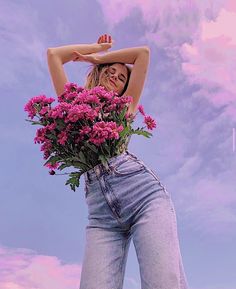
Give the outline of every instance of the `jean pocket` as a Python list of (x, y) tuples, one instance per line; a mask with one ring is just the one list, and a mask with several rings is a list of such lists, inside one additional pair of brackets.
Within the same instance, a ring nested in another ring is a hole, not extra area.
[(155, 171), (150, 168), (147, 168), (146, 166), (146, 170), (153, 176), (155, 180), (157, 180), (158, 183), (161, 188), (162, 186), (163, 191), (165, 192), (166, 196), (170, 197), (170, 193), (168, 192), (166, 188), (161, 182), (159, 177)]
[(128, 176), (142, 171), (143, 169), (144, 171), (144, 166), (139, 160), (133, 159), (129, 158), (131, 159), (127, 159), (119, 163), (113, 167), (113, 171), (115, 175), (120, 176)]

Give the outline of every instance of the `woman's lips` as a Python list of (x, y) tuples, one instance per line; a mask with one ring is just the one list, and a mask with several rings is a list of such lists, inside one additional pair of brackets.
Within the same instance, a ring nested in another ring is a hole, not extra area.
[(116, 87), (116, 85), (110, 78), (109, 80), (113, 85), (114, 86)]

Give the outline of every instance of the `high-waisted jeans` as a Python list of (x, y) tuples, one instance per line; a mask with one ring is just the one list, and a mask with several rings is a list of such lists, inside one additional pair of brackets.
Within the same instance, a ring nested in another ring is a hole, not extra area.
[(88, 218), (89, 222), (86, 228), (86, 241), (81, 274), (80, 289), (122, 289), (129, 246), (132, 237), (137, 256), (141, 280), (141, 289), (187, 289), (188, 287), (181, 256), (177, 230), (176, 214), (170, 194), (160, 181), (158, 175), (133, 154), (127, 150), (123, 153), (109, 159), (107, 168), (100, 164), (84, 173), (85, 183), (85, 197), (88, 208)]

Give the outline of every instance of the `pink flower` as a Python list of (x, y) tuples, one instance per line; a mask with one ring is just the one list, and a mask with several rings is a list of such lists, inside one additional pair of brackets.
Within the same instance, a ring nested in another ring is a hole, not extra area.
[(72, 130), (73, 126), (72, 124), (68, 124), (65, 130), (68, 134), (71, 130)]
[(112, 104), (106, 107), (104, 107), (104, 112), (110, 112), (116, 110), (116, 104), (112, 103)]
[(59, 167), (60, 163), (50, 164), (52, 163), (48, 163), (43, 166), (45, 166), (51, 169), (57, 169)]
[(47, 105), (52, 103), (55, 99), (53, 98), (48, 98), (44, 95), (40, 95), (35, 97), (34, 97), (30, 99), (26, 105), (25, 104), (24, 110), (28, 112), (28, 118), (29, 116), (32, 120), (35, 115), (36, 115), (38, 111), (40, 111), (42, 107), (47, 106)]
[(54, 118), (52, 119), (63, 118), (64, 114), (63, 116), (63, 111), (59, 105), (55, 107), (49, 111), (48, 116), (49, 117)]
[[(130, 126), (137, 114), (135, 113), (128, 113), (129, 109), (129, 104), (133, 102), (133, 96), (120, 96), (113, 91), (109, 91), (102, 86), (97, 86), (91, 89), (86, 89), (74, 83), (69, 82), (65, 84), (63, 93), (58, 98), (58, 103), (52, 107), (51, 104), (54, 100), (53, 98), (48, 98), (44, 95), (40, 95), (33, 98), (25, 105), (25, 111), (27, 111), (30, 118), (38, 117), (38, 121), (31, 121), (32, 124), (40, 124), (41, 128), (37, 130), (34, 141), (41, 144), (41, 151), (43, 152), (45, 160), (55, 155), (60, 155), (62, 159), (44, 165), (50, 169), (49, 174), (54, 175), (57, 168), (63, 169), (69, 166), (74, 166), (78, 168), (77, 164), (70, 161), (70, 157), (81, 159), (78, 153), (81, 149), (86, 155), (86, 160), (80, 160), (90, 165), (96, 165), (98, 160), (93, 156), (94, 147), (89, 145), (94, 144), (99, 147), (95, 150), (98, 155), (111, 156), (115, 153), (117, 148), (115, 146), (120, 138), (124, 129), (128, 136), (137, 132)], [(152, 130), (156, 125), (155, 120), (145, 114), (143, 106), (139, 104), (138, 110), (144, 117), (144, 122), (147, 128)], [(70, 181), (70, 184), (73, 190), (76, 185)], [(77, 173), (71, 179), (77, 178)], [(60, 166), (61, 163), (65, 163), (65, 166)], [(109, 145), (109, 153), (106, 145)], [(82, 164), (80, 169), (84, 170)]]
[(44, 143), (41, 145), (41, 149), (40, 150), (44, 152), (44, 159), (48, 159), (49, 155), (50, 157), (52, 146), (52, 144), (50, 140), (46, 139)]
[(111, 121), (111, 123), (110, 121), (107, 125), (107, 130), (109, 133), (108, 139), (118, 139), (119, 137), (119, 132), (123, 130), (124, 129), (122, 125), (118, 126), (117, 126), (116, 122)]
[(84, 138), (84, 135), (80, 135), (76, 137), (75, 142), (75, 143), (79, 143), (79, 142), (84, 140), (85, 136)]
[(75, 91), (79, 88), (81, 88), (75, 83), (71, 82), (67, 82), (64, 86), (65, 91), (69, 92), (74, 91)]
[(88, 120), (94, 121), (97, 116), (98, 116), (98, 113), (100, 110), (98, 106), (97, 108), (93, 109), (92, 108), (88, 110), (85, 114), (85, 118)]
[(112, 91), (108, 91), (102, 86), (97, 86), (95, 87), (91, 89), (90, 88), (89, 94), (93, 94), (97, 95), (97, 96), (100, 100), (101, 101), (106, 101), (104, 102), (111, 101), (114, 96), (114, 95), (118, 94)]
[(151, 130), (156, 127), (156, 124), (154, 119), (149, 116), (145, 116), (144, 121), (147, 126), (147, 128)]
[(49, 173), (50, 175), (54, 175), (55, 173), (55, 171), (54, 170), (50, 170)]
[(34, 138), (34, 142), (37, 143), (43, 143), (46, 139), (45, 135), (47, 130), (47, 129), (48, 128), (45, 127), (37, 129), (36, 133), (36, 137)]
[(86, 135), (90, 133), (92, 129), (88, 126), (85, 126), (81, 128), (80, 131), (80, 135)]
[(90, 103), (100, 104), (100, 101), (97, 95), (95, 94), (90, 94), (92, 95), (88, 95), (85, 101), (85, 102)]
[(49, 125), (50, 124), (46, 125), (46, 128), (50, 131), (55, 130), (56, 126), (56, 125), (55, 121), (54, 123), (52, 123)]
[(44, 116), (49, 110), (49, 107), (48, 106), (44, 106), (44, 108), (43, 106), (39, 113), (40, 116)]
[(132, 113), (128, 113), (128, 111), (125, 115), (126, 120), (129, 122), (133, 121), (135, 117), (136, 116)]
[(76, 105), (72, 106), (70, 110), (68, 112), (67, 119), (66, 117), (65, 122), (75, 122), (79, 120), (80, 119), (84, 119), (85, 117), (85, 113), (90, 111), (91, 109), (91, 107), (89, 105), (85, 104), (79, 104), (81, 105)]
[(67, 132), (63, 131), (58, 135), (58, 139), (57, 142), (61, 144), (61, 145), (65, 145), (66, 142), (68, 138)]
[(139, 111), (144, 117), (145, 115), (144, 109), (142, 105), (139, 105), (138, 108)]
[(50, 140), (46, 139), (44, 143), (43, 143), (41, 147), (41, 151), (45, 151), (48, 150), (48, 151), (52, 148), (52, 144)]
[(93, 126), (93, 131), (91, 132), (89, 141), (97, 145), (104, 143), (106, 140), (107, 139), (118, 139), (119, 137), (119, 132), (123, 130), (123, 126), (122, 125), (118, 126), (114, 121), (108, 122), (101, 121), (96, 123)]
[(129, 104), (133, 102), (133, 97), (131, 96), (123, 96), (119, 97), (121, 103), (125, 104)]

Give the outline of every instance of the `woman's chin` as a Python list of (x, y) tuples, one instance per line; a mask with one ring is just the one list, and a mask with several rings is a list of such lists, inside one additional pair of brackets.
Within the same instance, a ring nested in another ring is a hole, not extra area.
[(107, 91), (115, 91), (114, 87), (108, 82), (106, 83), (101, 83), (100, 85), (104, 87)]

